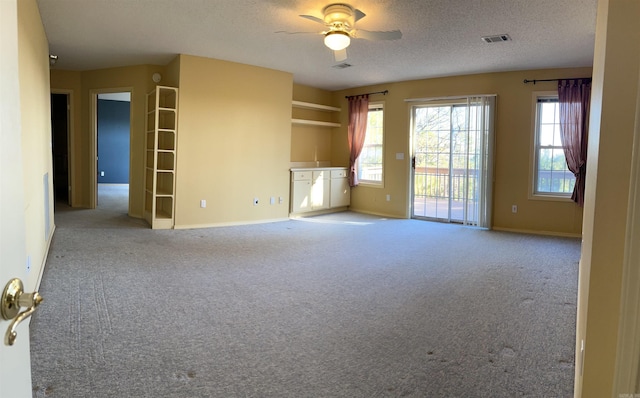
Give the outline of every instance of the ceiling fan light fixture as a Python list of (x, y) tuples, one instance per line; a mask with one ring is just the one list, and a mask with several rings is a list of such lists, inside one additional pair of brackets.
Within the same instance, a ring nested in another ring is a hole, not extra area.
[(350, 36), (346, 32), (338, 31), (333, 31), (326, 33), (324, 40), (325, 45), (332, 50), (337, 51), (342, 50), (348, 47), (350, 43)]

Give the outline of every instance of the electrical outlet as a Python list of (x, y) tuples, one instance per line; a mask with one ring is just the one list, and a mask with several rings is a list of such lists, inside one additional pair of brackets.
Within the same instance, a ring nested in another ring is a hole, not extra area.
[(105, 176), (105, 172), (103, 171), (101, 171), (100, 174), (101, 177), (104, 177)]
[(273, 205), (275, 204), (275, 197), (271, 197), (270, 200), (270, 204)]
[(259, 204), (259, 197), (258, 199), (257, 197), (253, 199), (253, 203), (255, 207), (256, 206)]
[(204, 199), (203, 198), (200, 202), (200, 207), (202, 208), (206, 208), (206, 200)]
[(284, 201), (283, 197), (280, 196), (279, 199), (279, 204), (282, 204)]
[(386, 196), (386, 201), (391, 201), (391, 196), (392, 195), (388, 194)]
[(516, 205), (512, 205), (512, 213), (517, 213), (518, 211), (518, 206)]

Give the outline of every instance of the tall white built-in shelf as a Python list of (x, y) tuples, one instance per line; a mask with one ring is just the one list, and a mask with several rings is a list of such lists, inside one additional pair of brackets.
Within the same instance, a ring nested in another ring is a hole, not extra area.
[[(306, 102), (293, 100), (292, 103), (292, 107), (297, 108), (316, 110), (322, 111), (333, 112), (340, 112), (341, 108), (325, 105)], [(325, 127), (339, 127), (342, 125), (339, 123), (322, 121), (303, 119), (292, 118), (292, 124), (305, 125), (311, 125)]]
[(146, 109), (147, 115), (146, 119), (145, 186), (145, 195), (144, 216), (153, 229), (173, 229), (175, 222), (175, 187), (178, 93), (178, 88), (163, 86), (157, 86), (154, 90), (147, 94)]

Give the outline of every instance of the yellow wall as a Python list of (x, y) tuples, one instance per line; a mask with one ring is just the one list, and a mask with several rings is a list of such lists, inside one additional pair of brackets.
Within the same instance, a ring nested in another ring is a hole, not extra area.
[(162, 85), (173, 87), (178, 87), (180, 78), (180, 57), (176, 56), (164, 69), (164, 73), (162, 75), (162, 79), (160, 83)]
[[(24, 186), (26, 238), (26, 252), (32, 268), (24, 284), (31, 289), (36, 285), (45, 260), (54, 227), (53, 176), (51, 144), (51, 128), (49, 82), (49, 53), (48, 44), (36, 2), (32, 0), (18, 1), (18, 31), (20, 96), (23, 170)], [(44, 179), (47, 172), (46, 189)]]
[[(576, 396), (589, 397), (610, 397), (638, 391), (620, 391), (616, 393), (614, 384), (617, 342), (619, 330), (623, 266), (629, 238), (626, 221), (631, 220), (629, 198), (632, 153), (635, 128), (639, 122), (636, 110), (640, 88), (640, 52), (637, 45), (640, 41), (640, 1), (600, 0), (598, 10), (590, 124), (582, 251), (580, 270), (578, 301), (576, 373)], [(585, 343), (584, 362), (581, 367), (580, 345), (583, 339)]]
[[(179, 69), (180, 73), (179, 92), (175, 228), (184, 228), (288, 218), (289, 190), (289, 170), (291, 139), (291, 116), (292, 76), (288, 73), (212, 59), (181, 55)], [(207, 208), (200, 208), (200, 200), (207, 200)], [(275, 205), (269, 204), (270, 197), (276, 197)], [(254, 206), (253, 197), (259, 198), (259, 204)]]
[[(369, 101), (383, 101), (385, 105), (384, 188), (359, 186), (352, 189), (351, 209), (358, 211), (397, 217), (409, 217), (408, 211), (410, 168), (410, 104), (404, 101), (408, 99), (485, 94), (497, 94), (495, 166), (493, 225), (496, 229), (572, 235), (581, 234), (582, 209), (571, 202), (546, 201), (529, 199), (529, 177), (532, 166), (530, 158), (533, 120), (532, 103), (532, 92), (556, 90), (556, 82), (542, 82), (535, 85), (522, 83), (524, 79), (583, 77), (591, 75), (591, 68), (540, 70), (472, 75), (410, 81), (384, 84), (342, 91), (334, 93), (334, 104), (347, 110), (346, 95), (389, 90), (387, 95), (372, 95)], [(334, 131), (332, 141), (332, 162), (336, 164), (348, 164), (347, 134), (348, 112), (341, 112), (341, 128)], [(396, 153), (404, 153), (404, 160), (396, 160)], [(518, 213), (512, 213), (510, 207), (514, 204), (518, 206)], [(386, 201), (386, 194), (391, 195), (391, 201)]]

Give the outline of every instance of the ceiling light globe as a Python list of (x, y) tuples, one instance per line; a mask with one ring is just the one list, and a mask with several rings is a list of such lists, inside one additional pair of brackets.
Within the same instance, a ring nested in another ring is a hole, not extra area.
[(335, 32), (330, 32), (325, 35), (324, 42), (327, 47), (335, 51), (343, 50), (350, 45), (350, 39), (349, 35), (344, 32), (334, 31)]

